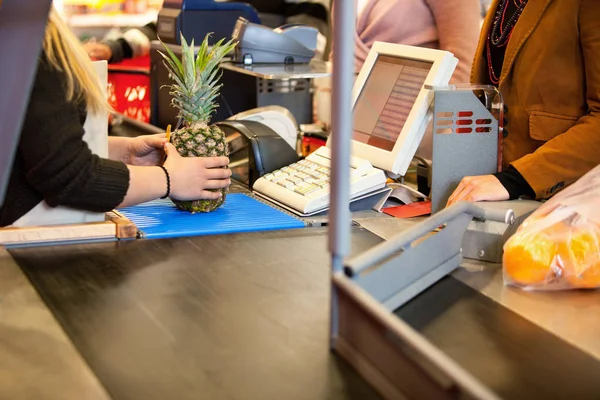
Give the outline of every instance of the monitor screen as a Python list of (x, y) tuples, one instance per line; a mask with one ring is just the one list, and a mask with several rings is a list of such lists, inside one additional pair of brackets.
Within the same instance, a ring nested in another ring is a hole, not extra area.
[(417, 98), (433, 65), (432, 62), (412, 60), (406, 58), (379, 54), (356, 101), (354, 108), (354, 130), (353, 139), (358, 142), (379, 148), (386, 151), (392, 151)]

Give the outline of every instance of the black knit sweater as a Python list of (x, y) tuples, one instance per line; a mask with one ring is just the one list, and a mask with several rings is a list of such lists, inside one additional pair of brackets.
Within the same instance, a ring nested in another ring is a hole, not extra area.
[(97, 212), (109, 211), (121, 203), (125, 196), (129, 185), (129, 171), (123, 163), (104, 159), (94, 155), (83, 140), (83, 124), (86, 118), (85, 107), (66, 100), (65, 77), (63, 73), (51, 67), (43, 54), (40, 59), (27, 110), (4, 202), (0, 208), (0, 226), (10, 225), (43, 200), (53, 207), (62, 206)]

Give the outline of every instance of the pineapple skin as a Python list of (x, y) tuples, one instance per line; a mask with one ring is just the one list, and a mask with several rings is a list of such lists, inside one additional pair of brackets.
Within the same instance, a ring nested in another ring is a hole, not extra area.
[[(225, 133), (217, 126), (208, 126), (205, 124), (198, 124), (187, 127), (183, 127), (173, 132), (170, 140), (179, 153), (183, 157), (202, 157), (225, 156), (229, 156), (229, 150), (225, 140)], [(228, 191), (228, 187), (223, 189), (208, 189), (211, 191), (221, 191), (222, 197), (216, 200), (205, 200), (183, 201), (172, 199), (173, 202), (178, 209), (192, 213), (200, 212), (205, 213), (213, 211), (220, 207), (224, 202)]]
[[(226, 43), (224, 38), (219, 40), (209, 49), (208, 41), (211, 34), (207, 34), (199, 47), (196, 58), (193, 38), (189, 45), (180, 32), (182, 54), (180, 59), (163, 43), (166, 53), (159, 52), (163, 58), (166, 67), (173, 82), (169, 87), (172, 98), (171, 105), (178, 110), (179, 121), (183, 123), (182, 128), (175, 131), (171, 136), (171, 142), (182, 156), (191, 157), (228, 156), (228, 150), (223, 133), (220, 128), (207, 126), (218, 105), (216, 100), (222, 85), (219, 81), (221, 75), (219, 63), (236, 45), (232, 38)], [(198, 212), (209, 212), (216, 209), (224, 203), (227, 189), (222, 189), (222, 197), (217, 200), (208, 200), (180, 201), (171, 199), (177, 208), (193, 213)]]

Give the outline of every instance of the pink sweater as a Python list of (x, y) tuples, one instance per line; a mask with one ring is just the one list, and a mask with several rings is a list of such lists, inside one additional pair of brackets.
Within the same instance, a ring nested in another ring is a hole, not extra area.
[[(364, 0), (364, 7), (357, 17), (355, 41), (355, 71), (359, 72), (373, 43), (379, 41), (440, 49), (452, 52), (460, 60), (451, 82), (469, 83), (470, 71), (480, 32), (480, 0)], [(352, 0), (335, 0), (339, 1), (354, 1)]]

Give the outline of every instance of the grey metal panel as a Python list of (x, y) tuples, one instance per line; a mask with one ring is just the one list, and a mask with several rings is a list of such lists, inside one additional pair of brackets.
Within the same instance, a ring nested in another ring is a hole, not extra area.
[(3, 201), (6, 187), (14, 158), (14, 154), (19, 137), (33, 79), (47, 19), (51, 0), (2, 0), (0, 7), (0, 58), (2, 65), (0, 72), (0, 145), (0, 205)]
[(469, 203), (462, 202), (442, 211), (352, 259), (347, 261), (344, 272), (377, 301), (385, 303), (393, 310), (414, 297), (462, 263), (461, 249), (465, 230), (473, 218), (509, 223), (514, 221), (513, 211), (500, 208), (491, 208), (485, 209)]
[(442, 264), (432, 269), (408, 285), (388, 299), (383, 302), (383, 306), (387, 309), (391, 311), (395, 310), (405, 304), (431, 286), (456, 269), (462, 263), (462, 255), (458, 253)]
[[(497, 171), (498, 159), (498, 121), (494, 117), (475, 95), (472, 90), (435, 90), (433, 134), (432, 185), (431, 191), (432, 214), (444, 208), (448, 199), (463, 177), (468, 176), (492, 174)], [(472, 130), (470, 133), (457, 133), (460, 129)], [(450, 113), (450, 117), (441, 117), (442, 113)], [(477, 132), (478, 129), (483, 130), (489, 130), (489, 132)], [(462, 117), (460, 113), (473, 114)], [(489, 123), (476, 123), (489, 120)], [(451, 133), (440, 133), (448, 130)]]
[(281, 106), (290, 111), (295, 119), (301, 123), (308, 123), (313, 121), (313, 115), (311, 85), (310, 79), (299, 78), (287, 79), (270, 79), (256, 78), (256, 103), (257, 107), (271, 106), (274, 105)]
[(358, 274), (374, 265), (382, 262), (387, 258), (396, 254), (400, 248), (407, 243), (411, 243), (429, 233), (442, 225), (450, 223), (462, 214), (467, 213), (473, 218), (481, 220), (504, 221), (511, 224), (514, 220), (514, 214), (512, 210), (483, 208), (471, 203), (465, 202), (460, 202), (428, 218), (378, 246), (369, 250), (350, 260), (347, 264), (350, 269), (351, 274)]
[[(409, 240), (403, 243), (396, 241), (399, 251), (398, 255), (355, 276), (354, 281), (377, 300), (384, 303), (392, 298), (396, 300), (390, 303), (388, 309), (393, 310), (412, 298), (460, 265), (462, 261), (460, 254), (463, 233), (471, 220), (471, 215), (464, 214), (459, 216), (440, 231), (432, 234), (422, 242), (416, 245)], [(439, 268), (443, 269), (442, 274), (435, 280), (427, 279), (427, 277)], [(446, 265), (453, 259), (452, 265)], [(404, 292), (405, 288), (410, 290)], [(401, 296), (397, 294), (403, 292)]]
[(464, 258), (475, 259), (490, 262), (502, 262), (503, 246), (503, 235), (505, 228), (504, 224), (486, 222), (488, 223), (475, 223), (476, 229), (467, 229), (464, 235), (463, 254)]

